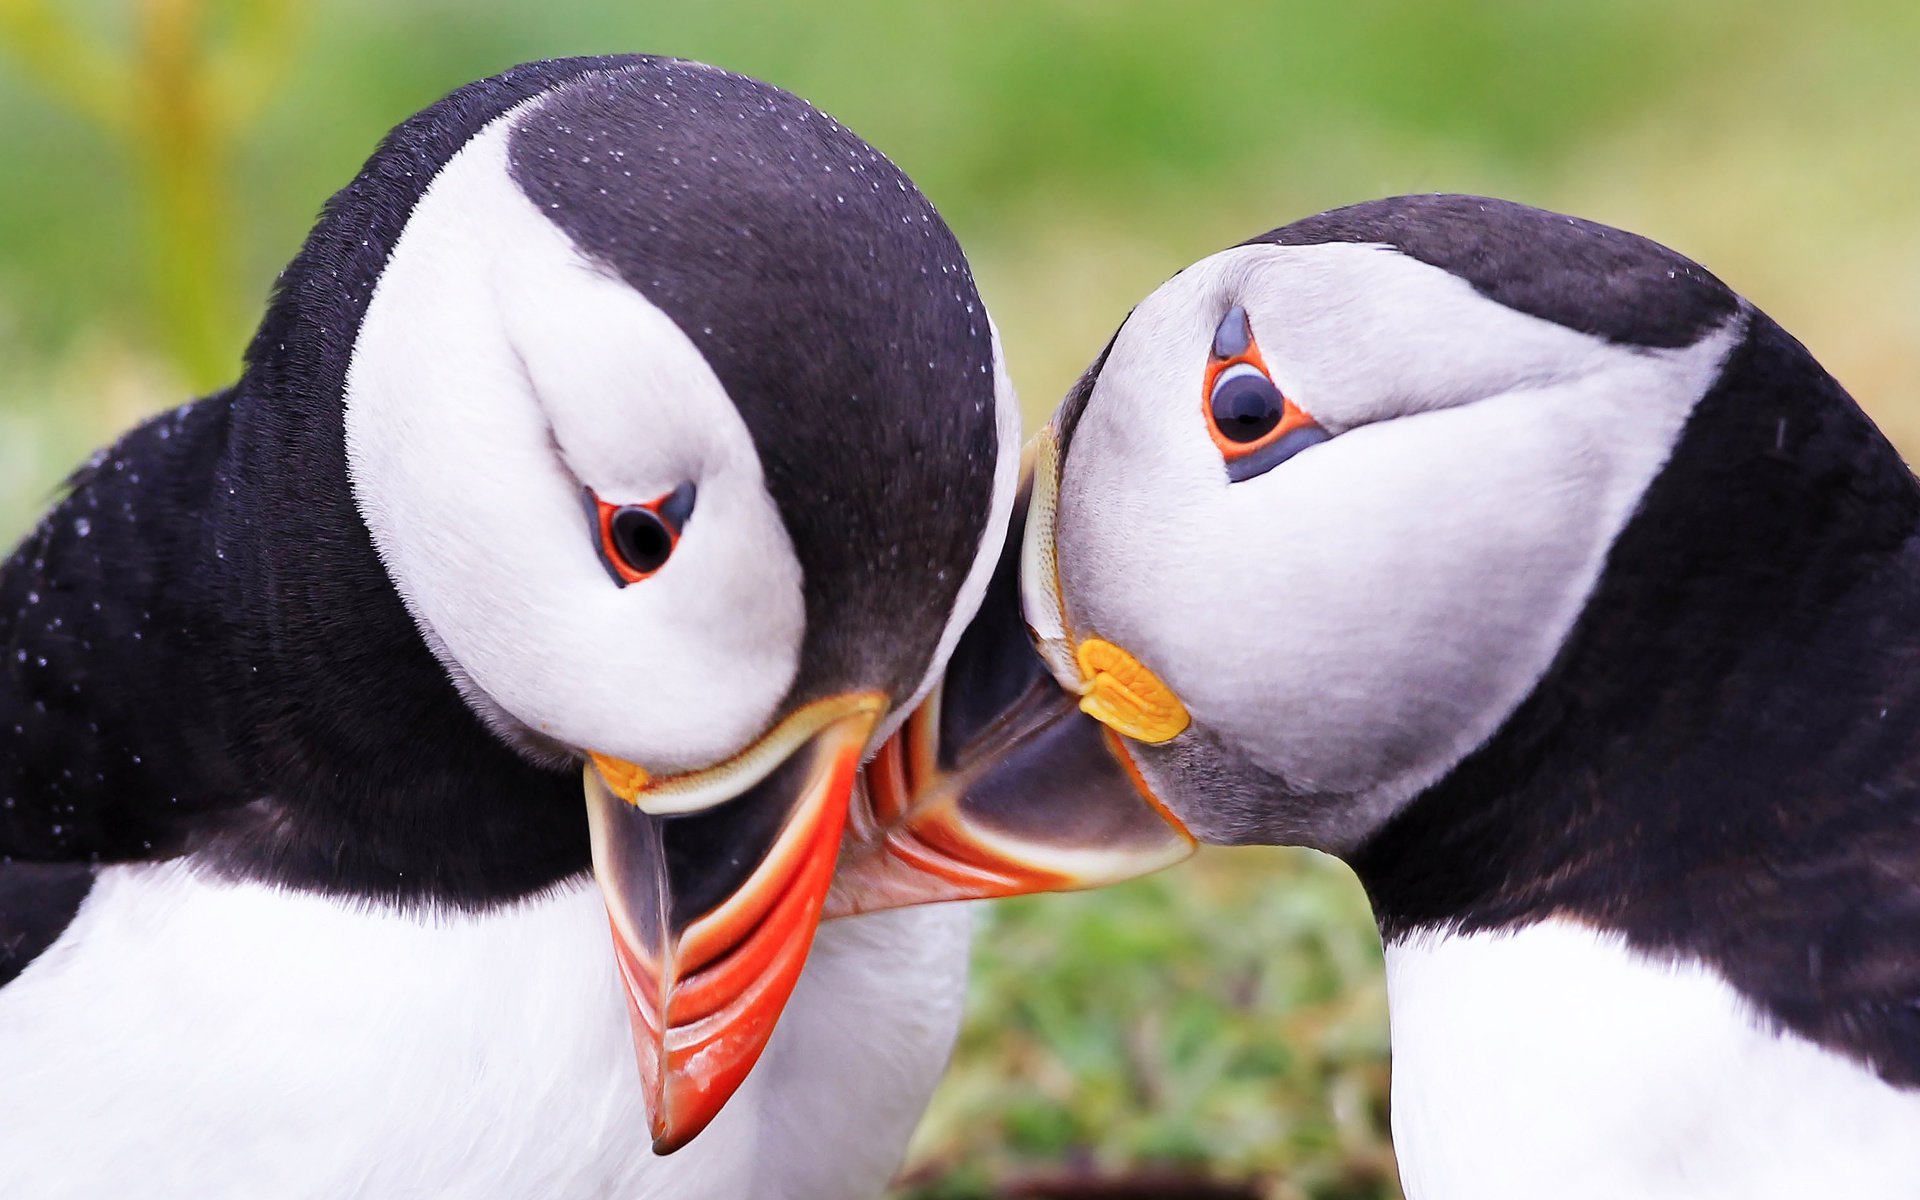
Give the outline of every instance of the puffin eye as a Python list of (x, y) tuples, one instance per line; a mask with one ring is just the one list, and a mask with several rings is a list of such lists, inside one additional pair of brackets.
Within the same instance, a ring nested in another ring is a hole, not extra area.
[(686, 482), (671, 492), (645, 504), (611, 505), (586, 488), (583, 497), (596, 538), (596, 548), (602, 563), (616, 583), (623, 586), (649, 578), (664, 566), (677, 546), (682, 528), (692, 512), (695, 492), (694, 485)]
[(651, 574), (665, 564), (673, 548), (674, 540), (672, 533), (658, 515), (646, 508), (638, 506), (625, 506), (615, 511), (610, 521), (610, 532), (613, 549), (623, 566), (640, 575)]
[(1226, 313), (1215, 332), (1204, 380), (1203, 408), (1211, 438), (1222, 455), (1230, 483), (1260, 476), (1305, 449), (1328, 439), (1330, 434), (1280, 390), (1270, 376), (1244, 308), (1236, 305)]
[(1238, 444), (1258, 442), (1282, 421), (1284, 401), (1278, 388), (1251, 364), (1239, 363), (1221, 372), (1214, 383), (1210, 404), (1214, 426), (1226, 440)]

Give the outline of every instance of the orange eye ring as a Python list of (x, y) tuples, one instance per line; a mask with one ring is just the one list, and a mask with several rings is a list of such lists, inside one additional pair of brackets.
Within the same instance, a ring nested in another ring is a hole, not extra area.
[(1237, 304), (1226, 313), (1215, 335), (1203, 379), (1202, 408), (1210, 437), (1227, 465), (1230, 482), (1236, 482), (1262, 474), (1309, 446), (1328, 439), (1328, 433), (1275, 385), (1255, 338), (1245, 309)]
[(603, 500), (589, 488), (583, 490), (583, 498), (596, 538), (596, 552), (614, 582), (623, 587), (652, 577), (667, 564), (677, 546), (686, 520), (691, 516), (695, 493), (694, 485), (690, 481), (651, 501), (640, 504), (616, 505)]

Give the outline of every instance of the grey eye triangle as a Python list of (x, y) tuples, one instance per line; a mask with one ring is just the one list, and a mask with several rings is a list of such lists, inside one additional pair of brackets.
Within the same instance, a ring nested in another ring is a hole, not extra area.
[(1215, 358), (1225, 360), (1243, 355), (1251, 345), (1252, 335), (1250, 320), (1243, 306), (1235, 305), (1226, 312), (1214, 335), (1212, 351)]

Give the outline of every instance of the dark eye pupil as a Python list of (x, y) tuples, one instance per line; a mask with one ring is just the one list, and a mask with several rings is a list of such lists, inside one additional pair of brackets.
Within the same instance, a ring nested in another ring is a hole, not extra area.
[(611, 520), (611, 533), (615, 548), (626, 564), (636, 572), (647, 573), (657, 570), (667, 561), (673, 547), (672, 535), (660, 517), (645, 507), (629, 506), (616, 510)]
[(1257, 441), (1271, 431), (1282, 419), (1282, 397), (1277, 388), (1263, 376), (1250, 371), (1227, 378), (1217, 385), (1211, 399), (1212, 417), (1222, 436), (1237, 444)]

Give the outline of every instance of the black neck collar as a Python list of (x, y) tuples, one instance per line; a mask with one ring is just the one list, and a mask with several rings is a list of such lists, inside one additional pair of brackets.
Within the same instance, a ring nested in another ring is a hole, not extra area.
[(1352, 858), (1389, 941), (1428, 931), (1498, 930), (1558, 917), (1619, 936), (1642, 953), (1707, 961), (1763, 1010), (1814, 1039), (1847, 1049), (1894, 1077), (1920, 1081), (1920, 1042), (1887, 1016), (1894, 993), (1917, 982), (1909, 948), (1920, 934), (1920, 757), (1914, 750), (1920, 722), (1920, 601), (1920, 490), (1896, 453), (1841, 388), (1784, 332), (1758, 313), (1614, 548), (1591, 601), (1555, 664), (1499, 732), (1438, 784), (1413, 801)]

